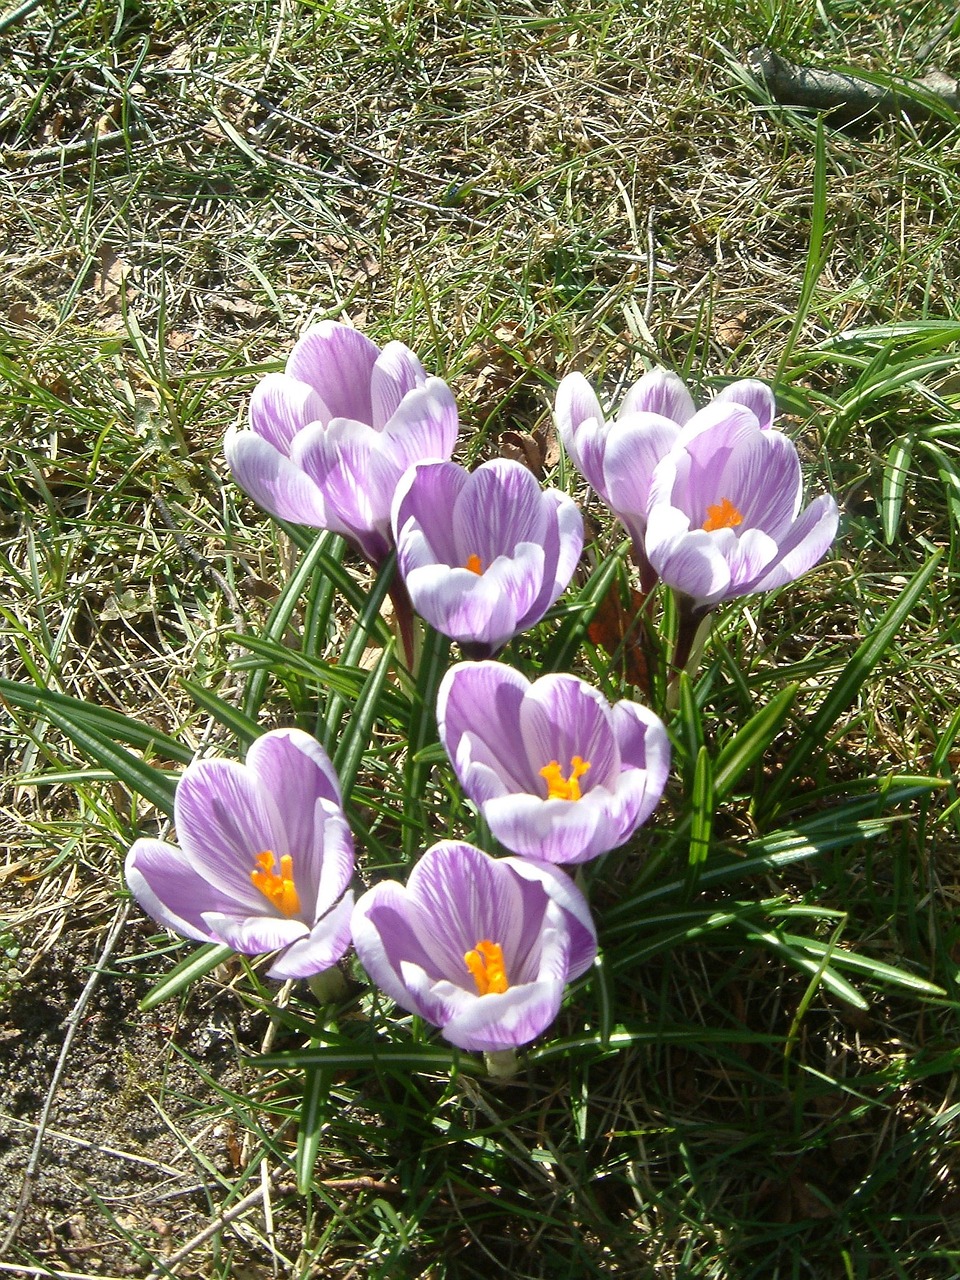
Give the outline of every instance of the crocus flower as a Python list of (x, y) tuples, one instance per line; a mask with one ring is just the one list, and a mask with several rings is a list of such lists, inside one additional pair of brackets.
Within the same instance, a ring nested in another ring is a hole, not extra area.
[(291, 351), (284, 373), (268, 374), (254, 390), (249, 407), (249, 430), (229, 429), (224, 449), (235, 482), (273, 516), (344, 534), (373, 564), (379, 564), (391, 548), (390, 505), (399, 478), (412, 463), (428, 458), (450, 458), (458, 433), (458, 415), (452, 392), (442, 379), (427, 376), (418, 358), (400, 342), (390, 342), (382, 351), (368, 338), (346, 325), (325, 321), (307, 330)]
[(456, 640), (474, 657), (487, 657), (499, 650), (512, 636), (539, 621), (566, 588), (579, 559), (583, 542), (583, 520), (573, 500), (555, 489), (542, 490), (532, 473), (515, 461), (500, 459), (481, 464), (472, 474), (450, 461), (414, 465), (401, 481), (394, 500), (392, 519), (400, 569), (415, 610), (440, 632)]
[[(654, 467), (645, 508), (645, 551), (659, 577), (683, 597), (689, 610), (703, 613), (729, 598), (772, 589), (795, 579), (821, 559), (836, 537), (838, 508), (832, 496), (822, 494), (801, 512), (802, 482), (800, 463), (794, 444), (779, 431), (761, 429), (753, 412), (743, 406), (730, 403), (708, 410), (688, 423), (672, 450)], [(630, 448), (615, 441), (608, 450), (604, 468), (612, 502), (618, 507), (635, 502)]]
[(188, 766), (176, 788), (174, 814), (180, 848), (155, 839), (137, 839), (126, 857), (125, 872), (129, 888), (146, 913), (174, 932), (199, 941), (223, 943), (248, 956), (281, 950), (268, 975), (280, 979), (309, 977), (335, 965), (349, 945), (353, 893), (346, 890), (354, 870), (353, 838), (343, 813), (339, 782), (327, 754), (314, 738), (294, 728), (266, 732), (251, 745), (244, 764), (224, 759), (201, 760)]
[(545, 1029), (558, 1014), (565, 984), (585, 972), (597, 954), (596, 935), (586, 900), (567, 875), (548, 864), (513, 858), (495, 859), (466, 843), (442, 841), (427, 851), (412, 869), (406, 887), (390, 880), (379, 883), (359, 898), (352, 919), (354, 943), (367, 974), (400, 1006), (439, 1027), (448, 1042), (468, 1050), (494, 1053), (527, 1043)]
[(516, 854), (552, 863), (584, 862), (624, 843), (651, 814), (662, 794), (669, 768), (671, 746), (660, 718), (639, 704), (624, 700), (611, 706), (595, 688), (570, 674), (546, 675), (531, 683), (513, 669), (494, 661), (455, 665), (446, 675), (439, 690), (437, 713), (440, 739), (466, 792), (501, 843)]
[[(682, 380), (674, 373), (659, 367), (644, 374), (626, 393), (616, 418), (607, 421), (596, 395), (586, 378), (578, 372), (567, 374), (556, 389), (555, 416), (558, 433), (571, 460), (606, 504), (611, 506), (603, 470), (604, 458), (608, 444), (627, 428), (635, 429), (635, 466), (648, 480), (653, 467), (676, 440), (680, 430), (696, 413), (694, 401)], [(754, 413), (762, 430), (769, 428), (775, 415), (775, 399), (768, 385), (756, 380), (746, 379), (729, 384), (711, 400), (710, 404), (734, 403), (744, 405)]]

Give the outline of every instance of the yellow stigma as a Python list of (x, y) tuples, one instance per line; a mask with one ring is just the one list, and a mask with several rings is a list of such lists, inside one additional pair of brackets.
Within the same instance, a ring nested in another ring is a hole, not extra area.
[(712, 531), (725, 528), (733, 528), (739, 526), (743, 519), (742, 514), (728, 498), (724, 497), (718, 504), (709, 505), (707, 509), (707, 518), (701, 527), (706, 531)]
[(559, 762), (554, 760), (539, 770), (539, 774), (546, 780), (549, 799), (578, 800), (582, 797), (579, 780), (591, 767), (590, 762), (584, 761), (578, 754), (571, 758), (571, 768), (569, 778), (564, 778)]
[(280, 859), (280, 873), (276, 873), (273, 869), (276, 860), (273, 851), (267, 850), (259, 853), (255, 859), (260, 869), (251, 871), (251, 880), (254, 885), (284, 916), (291, 917), (298, 915), (301, 911), (300, 902), (293, 878), (293, 858), (289, 855), (283, 855)]
[(475, 574), (482, 575), (483, 571), (482, 563), (480, 557), (476, 554), (471, 554), (468, 558), (464, 567)]
[(479, 995), (494, 994), (502, 994), (509, 988), (501, 945), (487, 940), (477, 941), (475, 949), (465, 952), (464, 961), (476, 984)]

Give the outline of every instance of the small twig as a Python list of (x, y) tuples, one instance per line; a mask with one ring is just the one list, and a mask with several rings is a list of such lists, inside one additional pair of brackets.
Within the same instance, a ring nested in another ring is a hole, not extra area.
[[(264, 1186), (260, 1186), (230, 1208), (221, 1213), (183, 1246), (148, 1273), (147, 1280), (159, 1280), (225, 1227), (259, 1204), (263, 1199), (265, 1191)], [(296, 1190), (293, 1185), (276, 1188), (282, 1194), (291, 1194)]]
[(748, 66), (753, 75), (765, 83), (772, 97), (779, 103), (818, 110), (842, 112), (846, 115), (858, 116), (873, 112), (891, 114), (906, 110), (915, 115), (936, 115), (936, 107), (911, 93), (933, 97), (954, 111), (960, 111), (960, 88), (957, 80), (937, 71), (932, 71), (921, 77), (903, 81), (901, 85), (877, 84), (858, 76), (791, 63), (767, 47), (758, 47), (748, 53)]
[(243, 613), (238, 599), (228, 581), (210, 562), (191, 546), (190, 542), (178, 527), (164, 499), (158, 494), (154, 494), (153, 499), (163, 522), (170, 532), (182, 554), (210, 577), (223, 594), (233, 615), (234, 629), (239, 635), (244, 632), (244, 622)]
[(40, 1163), (43, 1141), (61, 1078), (65, 1069), (71, 1047), (80, 1025), (87, 1005), (101, 977), (128, 915), (131, 903), (128, 899), (119, 907), (95, 966), (70, 1014), (65, 1021), (66, 1033), (38, 1122), (35, 1139), (24, 1175), (19, 1199), (6, 1233), (0, 1245), (0, 1258), (4, 1255), (14, 1242), (22, 1224), (30, 1202)]
[(943, 40), (949, 36), (960, 19), (960, 10), (955, 6), (948, 19), (937, 28), (930, 38), (921, 45), (916, 54), (916, 62), (921, 65), (927, 61), (935, 49)]

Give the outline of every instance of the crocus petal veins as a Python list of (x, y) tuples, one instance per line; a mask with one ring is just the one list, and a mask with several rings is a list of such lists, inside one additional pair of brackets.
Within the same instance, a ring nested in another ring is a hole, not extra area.
[(464, 567), (470, 571), (477, 575), (482, 575), (483, 571), (483, 567), (480, 557), (474, 553), (468, 557)]
[(548, 791), (548, 799), (559, 799), (574, 801), (581, 799), (581, 789), (578, 781), (591, 767), (590, 762), (584, 761), (580, 755), (574, 755), (571, 760), (571, 768), (569, 777), (565, 778), (558, 760), (554, 760), (539, 770), (539, 775), (546, 780)]
[(502, 948), (499, 944), (486, 940), (476, 942), (475, 949), (465, 952), (464, 961), (475, 981), (479, 996), (505, 993), (509, 988)]
[(255, 859), (260, 869), (251, 871), (250, 875), (252, 882), (265, 898), (285, 916), (289, 918), (299, 915), (301, 911), (300, 902), (293, 878), (293, 858), (289, 855), (280, 856), (280, 874), (273, 870), (276, 859), (272, 851), (266, 850), (259, 853)]
[(724, 497), (718, 504), (710, 504), (707, 509), (707, 518), (701, 527), (709, 532), (725, 528), (735, 528), (743, 522), (743, 516), (737, 508), (728, 498)]

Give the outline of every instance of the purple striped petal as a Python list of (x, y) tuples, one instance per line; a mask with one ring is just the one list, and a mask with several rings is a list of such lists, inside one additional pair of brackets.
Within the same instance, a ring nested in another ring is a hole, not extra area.
[(327, 510), (323, 495), (312, 479), (270, 443), (252, 431), (241, 431), (231, 427), (225, 437), (224, 450), (233, 478), (237, 485), (264, 509), (277, 518), (322, 528), (329, 527)]
[(220, 940), (211, 930), (204, 918), (205, 913), (225, 912), (234, 906), (233, 898), (210, 883), (181, 849), (154, 839), (142, 838), (133, 844), (125, 860), (124, 874), (128, 887), (145, 913), (170, 930), (198, 941), (213, 942)]
[(288, 457), (294, 436), (304, 427), (313, 422), (327, 423), (332, 415), (324, 401), (312, 387), (286, 374), (267, 374), (253, 390), (249, 407), (249, 419), (252, 430)]
[(374, 368), (381, 353), (376, 344), (353, 328), (330, 321), (324, 321), (305, 332), (292, 349), (286, 365), (287, 374), (313, 387), (327, 406), (330, 417), (350, 418), (367, 423), (373, 423), (371, 384)]
[[(382, 429), (398, 410), (405, 396), (410, 392), (424, 385), (427, 379), (427, 374), (416, 355), (400, 342), (392, 341), (387, 344), (378, 356), (371, 372), (370, 383), (372, 417), (369, 422), (377, 429)], [(360, 417), (357, 413), (344, 412), (333, 416)]]
[(761, 429), (766, 430), (770, 428), (776, 415), (776, 402), (773, 392), (767, 384), (755, 379), (743, 379), (730, 384), (721, 390), (713, 399), (713, 403), (734, 403), (742, 405), (749, 409), (755, 416)]
[(645, 373), (628, 391), (621, 406), (619, 414), (620, 419), (632, 414), (645, 413), (654, 414), (669, 420), (682, 427), (696, 413), (693, 399), (679, 375), (660, 367)]

